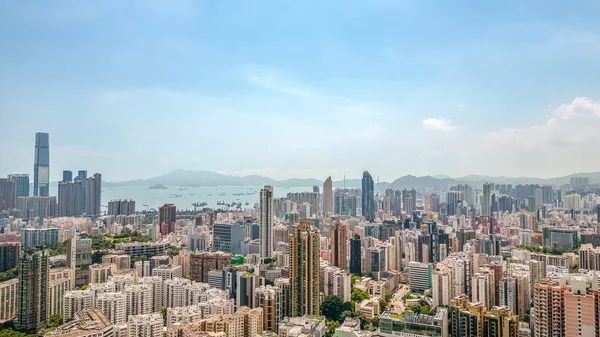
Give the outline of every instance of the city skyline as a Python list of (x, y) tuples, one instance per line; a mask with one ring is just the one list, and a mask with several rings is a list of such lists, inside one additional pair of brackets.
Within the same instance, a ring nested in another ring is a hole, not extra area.
[[(31, 135), (38, 131), (51, 133), (52, 181), (58, 181), (62, 170), (80, 166), (103, 174), (112, 182), (154, 176), (176, 169), (212, 170), (235, 175), (259, 174), (276, 178), (341, 176), (345, 173), (367, 170), (385, 179), (407, 174), (460, 176), (470, 174), (525, 176), (559, 176), (574, 172), (590, 172), (600, 167), (600, 157), (592, 155), (599, 145), (600, 120), (598, 46), (600, 24), (593, 15), (599, 7), (597, 2), (583, 1), (566, 8), (559, 2), (526, 2), (519, 6), (494, 0), (486, 6), (386, 1), (368, 5), (340, 3), (285, 3), (246, 7), (239, 4), (178, 1), (171, 3), (66, 2), (58, 4), (7, 2), (0, 4), (0, 46), (5, 52), (0, 63), (0, 123), (12, 126), (0, 135), (1, 174), (32, 173)], [(367, 168), (359, 161), (345, 160), (357, 153), (369, 153), (370, 158), (388, 158), (384, 161), (371, 160)], [(128, 162), (130, 169), (122, 170), (112, 162)], [(259, 159), (264, 152), (273, 154), (268, 162)], [(302, 134), (302, 142), (288, 137)], [(401, 164), (412, 157), (410, 168)]]

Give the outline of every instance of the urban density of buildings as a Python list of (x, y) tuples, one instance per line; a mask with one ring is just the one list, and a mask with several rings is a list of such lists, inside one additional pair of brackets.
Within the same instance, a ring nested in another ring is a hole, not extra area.
[(102, 200), (102, 174), (64, 170), (55, 190), (50, 180), (52, 148), (48, 132), (35, 134), (32, 190), (28, 173), (14, 173), (0, 180), (0, 315), (1, 329), (48, 336), (136, 336), (159, 337), (205, 336), (234, 337), (254, 336), (429, 337), (600, 337), (600, 181), (579, 174), (560, 184), (512, 184), (484, 181), (420, 186), (380, 184), (367, 170), (354, 186), (328, 179), (303, 191), (280, 191), (276, 184), (234, 194), (254, 196), (257, 205), (209, 207), (178, 205), (176, 193), (169, 202), (139, 211), (133, 199)]

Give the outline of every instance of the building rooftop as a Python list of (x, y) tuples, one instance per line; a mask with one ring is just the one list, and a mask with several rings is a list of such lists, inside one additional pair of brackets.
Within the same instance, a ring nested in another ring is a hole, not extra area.
[(96, 333), (101, 336), (102, 336), (105, 331), (112, 329), (113, 325), (105, 315), (97, 308), (88, 308), (81, 311), (76, 314), (76, 320), (63, 325), (45, 335), (46, 336), (76, 337), (79, 336), (88, 336)]

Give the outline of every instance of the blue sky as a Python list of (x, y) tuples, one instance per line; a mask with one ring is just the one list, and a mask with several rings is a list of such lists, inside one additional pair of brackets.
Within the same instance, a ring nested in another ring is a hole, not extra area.
[(60, 1), (52, 2), (0, 1), (0, 126), (0, 174), (32, 172), (35, 131), (51, 132), (51, 180), (59, 179), (62, 169), (102, 172), (106, 180), (114, 181), (155, 176), (177, 168), (216, 171), (233, 174), (260, 174), (277, 178), (358, 176), (366, 168), (386, 181), (402, 175), (447, 174), (453, 176), (476, 174), (548, 177), (584, 171), (600, 171), (600, 32), (599, 1), (204, 1)]

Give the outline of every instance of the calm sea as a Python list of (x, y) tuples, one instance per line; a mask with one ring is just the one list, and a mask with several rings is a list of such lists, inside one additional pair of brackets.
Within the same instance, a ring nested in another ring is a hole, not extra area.
[[(118, 187), (103, 187), (102, 198), (102, 205), (106, 206), (111, 199), (133, 199), (136, 203), (136, 210), (140, 211), (146, 209), (157, 208), (167, 203), (171, 203), (176, 205), (178, 209), (194, 209), (193, 203), (198, 203), (207, 202), (207, 207), (216, 208), (222, 207), (216, 204), (221, 201), (227, 204), (236, 203), (242, 203), (242, 208), (252, 208), (259, 199), (259, 193), (262, 186), (239, 186), (203, 187), (190, 187), (168, 186), (168, 189), (150, 189), (146, 186), (122, 186)], [(274, 187), (274, 197), (282, 197), (291, 192), (312, 191), (312, 186), (308, 187)], [(56, 187), (51, 185), (50, 195), (57, 195)], [(102, 210), (107, 210), (104, 206)]]

